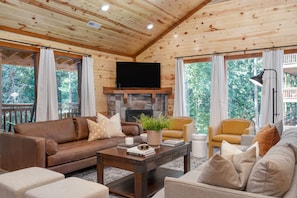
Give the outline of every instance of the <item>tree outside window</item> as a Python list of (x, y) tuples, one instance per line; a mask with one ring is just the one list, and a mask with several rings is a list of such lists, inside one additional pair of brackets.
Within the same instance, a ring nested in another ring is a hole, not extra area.
[[(228, 80), (228, 116), (231, 118), (242, 118), (252, 120), (255, 122), (258, 118), (260, 107), (260, 89), (258, 89), (249, 81), (250, 77), (254, 76), (254, 73), (259, 73), (262, 67), (262, 58), (248, 58), (244, 59), (239, 59), (227, 60)], [(194, 118), (197, 130), (200, 133), (208, 133), (208, 129), (210, 117), (210, 109), (211, 75), (211, 62), (197, 62), (195, 63), (185, 64), (185, 76), (187, 95), (187, 106), (189, 110), (190, 117)]]

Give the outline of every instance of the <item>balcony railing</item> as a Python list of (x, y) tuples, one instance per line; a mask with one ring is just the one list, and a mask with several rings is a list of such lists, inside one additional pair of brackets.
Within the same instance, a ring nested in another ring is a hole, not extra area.
[(283, 88), (283, 101), (286, 102), (297, 102), (297, 87), (285, 87), (287, 88)]
[[(32, 103), (29, 103), (25, 104), (2, 104), (1, 126), (2, 131), (9, 131), (13, 130), (13, 125), (21, 123), (24, 123), (34, 121), (34, 116), (33, 105)], [(58, 111), (59, 115), (59, 119), (61, 119), (69, 117), (80, 116), (79, 105), (78, 103), (59, 103)]]
[(284, 55), (284, 65), (295, 64), (297, 64), (297, 54), (288, 54)]

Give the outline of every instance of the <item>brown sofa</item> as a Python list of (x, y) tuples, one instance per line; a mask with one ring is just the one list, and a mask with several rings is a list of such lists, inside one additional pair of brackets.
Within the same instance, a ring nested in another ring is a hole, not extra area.
[[(87, 141), (89, 133), (87, 121), (87, 118), (95, 121), (97, 117), (77, 117), (60, 120), (19, 124), (14, 127), (14, 133), (0, 133), (0, 163), (2, 169), (9, 171), (11, 171), (34, 166), (43, 167), (66, 174), (67, 173), (91, 166), (96, 165), (96, 151), (116, 146), (120, 143), (124, 142), (124, 137), (114, 137), (106, 139), (102, 139), (93, 141)], [(125, 135), (134, 137), (134, 142), (142, 142), (140, 135), (143, 131), (141, 126), (137, 123), (125, 122), (121, 122), (122, 130)]]

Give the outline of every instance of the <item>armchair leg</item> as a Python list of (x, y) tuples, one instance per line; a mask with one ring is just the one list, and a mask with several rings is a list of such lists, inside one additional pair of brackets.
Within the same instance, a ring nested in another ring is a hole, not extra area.
[(213, 146), (210, 144), (208, 144), (208, 149), (209, 157), (210, 159), (213, 155)]

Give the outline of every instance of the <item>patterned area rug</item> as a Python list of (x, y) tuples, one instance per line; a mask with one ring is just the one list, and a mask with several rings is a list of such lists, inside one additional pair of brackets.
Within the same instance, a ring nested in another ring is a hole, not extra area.
[[(133, 173), (132, 172), (116, 168), (108, 167), (106, 167), (104, 171), (104, 183), (107, 184), (118, 179), (128, 175)], [(81, 170), (66, 175), (66, 177), (71, 177), (69, 176), (77, 177), (90, 181), (97, 182), (97, 178), (96, 167), (89, 167), (91, 168)], [(179, 170), (183, 171), (183, 157), (181, 157), (177, 159), (161, 166), (162, 167), (171, 169), (175, 170)], [(207, 160), (207, 158), (198, 158), (191, 156), (191, 170), (195, 169), (196, 168), (201, 164)], [(122, 198), (121, 196), (113, 195), (115, 194), (110, 194), (109, 198)]]

